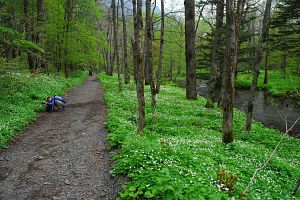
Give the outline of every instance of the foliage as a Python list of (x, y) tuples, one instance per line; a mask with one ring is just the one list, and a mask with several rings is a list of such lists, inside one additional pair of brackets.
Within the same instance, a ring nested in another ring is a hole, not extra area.
[[(72, 0), (72, 16), (68, 25), (68, 30), (65, 16), (67, 8), (66, 0), (44, 0), (43, 7), (40, 11), (43, 17), (38, 17), (37, 5), (38, 1), (28, 1), (28, 17), (25, 19), (24, 6), (24, 1), (11, 1), (3, 2), (0, 6), (0, 20), (1, 24), (0, 29), (0, 57), (9, 60), (21, 58), (26, 61), (27, 52), (33, 52), (34, 59), (42, 58), (47, 64), (47, 71), (59, 71), (68, 66), (72, 71), (97, 65), (103, 63), (103, 58), (99, 50), (107, 44), (104, 38), (104, 33), (99, 30), (99, 24), (102, 18), (102, 14), (100, 11), (100, 7), (94, 0)], [(45, 67), (37, 64), (36, 68)]]
[(30, 41), (23, 39), (22, 38), (22, 34), (13, 29), (6, 27), (0, 26), (0, 45), (4, 45), (4, 44), (10, 47), (12, 47), (20, 50), (29, 51), (36, 50), (34, 51), (44, 52), (44, 50), (38, 45)]
[[(243, 131), (245, 114), (235, 109), (234, 116), (234, 126), (235, 142), (225, 146), (221, 141), (221, 130), (222, 114), (220, 109), (205, 109), (205, 99), (201, 98), (196, 101), (186, 101), (184, 90), (177, 87), (167, 85), (162, 87), (156, 110), (151, 109), (149, 88), (146, 89), (146, 127), (143, 134), (136, 133), (137, 107), (135, 99), (136, 93), (134, 84), (126, 85), (122, 92), (118, 92), (117, 78), (100, 75), (100, 79), (105, 91), (105, 100), (109, 109), (106, 125), (109, 131), (109, 139), (112, 148), (119, 146), (120, 150), (114, 156), (116, 163), (111, 173), (115, 176), (121, 174), (125, 174), (131, 179), (120, 194), (120, 199), (137, 199), (141, 198), (162, 199), (228, 199), (239, 195), (247, 185), (255, 169), (263, 163), (281, 138), (281, 134), (276, 130), (265, 128), (260, 123), (254, 122), (251, 133), (247, 134)], [(300, 141), (287, 136), (271, 163), (259, 174), (255, 183), (248, 194), (248, 199), (292, 199), (290, 193), (300, 172), (300, 152), (299, 147)], [(228, 171), (237, 176), (238, 180), (234, 186), (235, 191), (220, 191), (216, 184), (217, 178), (216, 174), (222, 165), (226, 166)]]
[(229, 190), (233, 192), (234, 192), (234, 188), (233, 187), (236, 182), (237, 182), (238, 178), (236, 175), (230, 172), (225, 170), (225, 166), (221, 166), (219, 172), (217, 172), (217, 178), (220, 185), (220, 188), (224, 190)]
[[(288, 74), (286, 78), (287, 79), (283, 79), (281, 73), (279, 72), (269, 71), (269, 80), (268, 84), (263, 84), (263, 78), (264, 80), (263, 73), (261, 70), (258, 83), (258, 87), (262, 89), (266, 89), (272, 96), (291, 96), (299, 100), (300, 100), (300, 77), (296, 76), (291, 73)], [(252, 74), (246, 73), (239, 73), (236, 80), (236, 86), (242, 88), (251, 88)]]
[(300, 29), (299, 14), (300, 4), (298, 0), (280, 0), (276, 6), (275, 14), (272, 16), (271, 25), (274, 30), (270, 37), (270, 41), (273, 49), (278, 49), (282, 51), (286, 54), (294, 54), (298, 56), (300, 55), (299, 53), (300, 49), (299, 48), (300, 44), (299, 40), (300, 36)]
[(45, 106), (41, 103), (50, 95), (63, 95), (64, 91), (81, 83), (86, 75), (82, 72), (75, 72), (70, 79), (63, 78), (62, 76), (55, 76), (38, 75), (33, 75), (26, 73), (12, 73), (5, 75), (1, 75), (0, 84), (0, 88), (1, 92), (0, 97), (0, 148), (4, 147), (5, 143), (11, 139), (17, 132), (21, 130), (36, 118), (36, 112), (43, 111)]

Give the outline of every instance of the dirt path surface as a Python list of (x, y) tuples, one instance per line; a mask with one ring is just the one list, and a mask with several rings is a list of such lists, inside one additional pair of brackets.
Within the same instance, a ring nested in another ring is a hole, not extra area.
[(103, 91), (95, 77), (89, 77), (83, 85), (71, 91), (66, 98), (69, 104), (65, 110), (59, 112), (49, 113), (42, 113), (38, 119), (15, 138), (8, 146), (8, 148), (0, 151), (0, 200), (20, 200), (24, 199), (32, 200), (51, 199), (55, 200), (66, 199), (85, 199), (90, 200), (95, 199), (106, 200), (116, 199), (117, 193), (120, 189), (120, 183), (115, 179), (111, 178), (109, 172), (111, 165), (110, 153), (107, 149), (107, 133), (103, 125), (106, 115), (106, 108), (103, 99)]

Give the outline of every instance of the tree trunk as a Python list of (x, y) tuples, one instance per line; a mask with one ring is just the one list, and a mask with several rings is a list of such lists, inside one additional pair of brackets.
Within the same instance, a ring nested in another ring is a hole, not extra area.
[(134, 75), (134, 80), (136, 84), (137, 82), (137, 64), (136, 49), (136, 43), (134, 37), (131, 38), (132, 50), (133, 61)]
[(111, 4), (112, 10), (113, 27), (114, 43), (114, 50), (116, 57), (117, 66), (118, 80), (118, 86), (120, 92), (122, 89), (121, 69), (121, 66), (119, 57), (118, 40), (117, 24), (116, 21), (118, 15), (116, 11), (115, 0), (112, 0), (112, 6)]
[(172, 57), (170, 61), (169, 72), (169, 81), (172, 81), (173, 79), (173, 75), (172, 77), (173, 73), (173, 69), (174, 61)]
[(219, 56), (218, 58), (222, 33), (224, 10), (224, 0), (218, 0), (217, 4), (216, 19), (216, 27), (214, 33), (212, 44), (211, 56), (210, 75), (208, 97), (206, 105), (207, 108), (212, 108), (215, 101), (216, 96), (217, 84), (217, 74), (218, 62)]
[(110, 72), (111, 62), (110, 64), (111, 60), (111, 46), (110, 31), (110, 12), (109, 14), (108, 23), (107, 27), (107, 31), (106, 36), (108, 44), (107, 55), (107, 64), (106, 69), (106, 73), (108, 76)]
[(128, 50), (127, 43), (127, 31), (125, 15), (124, 10), (124, 0), (121, 0), (122, 13), (123, 27), (123, 53), (124, 59), (125, 71), (124, 76), (125, 80), (125, 84), (129, 84), (130, 82), (130, 69), (128, 65), (128, 59), (127, 48)]
[[(37, 25), (38, 29), (41, 29), (41, 27), (45, 20), (45, 4), (44, 0), (37, 0)], [(42, 53), (41, 58), (37, 58), (37, 65), (43, 68), (46, 74), (48, 74), (48, 70), (46, 58), (44, 54), (43, 55)], [(39, 31), (37, 31), (36, 36), (36, 43), (40, 45), (41, 46), (43, 46), (42, 41), (42, 33)]]
[(151, 0), (146, 0), (146, 16), (145, 21), (146, 19), (145, 32), (145, 68), (148, 69), (149, 75), (149, 80), (151, 95), (151, 104), (154, 108), (156, 105), (156, 92), (154, 76), (153, 67), (153, 59), (152, 46), (153, 36), (152, 23), (151, 4)]
[(264, 48), (268, 36), (269, 28), (269, 19), (270, 15), (271, 3), (272, 0), (267, 0), (265, 9), (264, 14), (262, 30), (261, 37), (258, 45), (258, 49), (256, 55), (256, 59), (255, 66), (253, 72), (253, 78), (251, 87), (251, 91), (248, 103), (247, 115), (245, 129), (248, 133), (251, 129), (251, 125), (253, 112), (253, 104), (255, 95), (255, 91), (257, 86), (261, 61)]
[(157, 74), (156, 89), (156, 93), (158, 94), (160, 90), (161, 79), (162, 67), (163, 58), (164, 50), (164, 26), (165, 28), (164, 19), (164, 15), (165, 17), (164, 10), (164, 0), (161, 0), (161, 26), (160, 43), (159, 55), (158, 68)]
[(269, 49), (267, 49), (266, 52), (265, 62), (264, 69), (264, 84), (267, 84), (268, 82), (268, 73), (269, 59)]
[(65, 10), (65, 26), (64, 49), (64, 73), (66, 78), (68, 78), (70, 69), (69, 70), (70, 64), (67, 57), (68, 57), (68, 51), (69, 35), (69, 31), (70, 25), (72, 18), (73, 2), (72, 0), (68, 0), (66, 1)]
[(236, 62), (235, 56), (236, 49), (235, 51), (236, 45), (235, 27), (234, 6), (234, 0), (226, 0), (226, 37), (227, 39), (226, 44), (225, 55), (223, 75), (224, 77), (222, 87), (224, 92), (223, 103), (223, 120), (222, 127), (223, 137), (222, 139), (223, 143), (228, 143), (233, 142), (234, 137), (233, 136), (233, 105), (234, 89), (235, 91), (234, 84), (234, 69)]
[[(135, 39), (136, 43), (136, 47), (137, 63), (137, 81), (136, 88), (137, 92), (138, 108), (139, 115), (138, 126), (138, 131), (141, 132), (144, 130), (145, 124), (145, 110), (144, 89), (144, 68), (143, 64), (142, 47), (142, 41), (141, 43), (142, 35), (142, 0), (137, 0), (137, 7), (136, 24), (135, 34), (136, 38)], [(134, 3), (136, 0), (133, 0), (133, 4), (134, 6), (136, 4)]]
[(235, 58), (234, 76), (234, 80), (236, 79), (238, 72), (238, 51), (240, 47), (240, 27), (244, 18), (244, 7), (246, 0), (238, 0), (237, 2), (237, 6), (235, 16), (235, 42), (236, 46), (235, 50), (235, 54), (234, 58)]
[(109, 48), (109, 63), (110, 65), (108, 69), (108, 75), (111, 76), (113, 75), (114, 68), (114, 64), (115, 54), (113, 40), (114, 36), (113, 35), (113, 25), (111, 25), (111, 19), (114, 17), (112, 13), (114, 9), (111, 6), (111, 9), (109, 11), (109, 19), (108, 32)]
[[(147, 42), (147, 19), (144, 19), (146, 20), (145, 32), (144, 43), (144, 73), (145, 81), (145, 85), (149, 85), (150, 83), (150, 71), (148, 61), (149, 63), (149, 58), (147, 57), (148, 53), (148, 49), (146, 44)], [(146, 11), (147, 9), (147, 0), (146, 1)], [(147, 18), (147, 14), (146, 13), (146, 18)], [(151, 9), (151, 8), (150, 6), (150, 11)], [(151, 4), (149, 5), (151, 6)], [(151, 19), (151, 16), (150, 17)]]
[[(232, 12), (233, 18), (232, 20), (234, 24), (234, 33), (235, 39), (231, 41), (234, 41), (235, 46), (233, 54), (233, 63), (235, 64), (233, 68), (234, 80), (236, 76), (236, 74), (235, 70), (237, 70), (237, 60), (239, 41), (239, 34), (240, 30), (241, 22), (243, 19), (244, 6), (246, 1), (247, 0), (239, 0), (236, 2), (234, 1), (232, 6), (233, 10)], [(218, 103), (219, 106), (223, 107), (224, 103), (225, 95), (225, 88), (226, 87), (221, 87), (221, 92), (220, 99)], [(222, 76), (221, 75), (222, 81), (222, 85), (224, 86), (226, 81), (226, 76), (224, 71), (227, 70), (224, 68), (226, 65), (224, 60), (223, 69), (221, 70)], [(236, 4), (236, 12), (234, 12), (234, 8)], [(226, 54), (225, 52), (225, 60), (227, 59)], [(234, 95), (234, 90), (233, 93)]]
[[(29, 0), (23, 0), (23, 9), (25, 20), (25, 26), (24, 24), (25, 29), (26, 39), (30, 41), (31, 41), (31, 33), (29, 32), (33, 31), (31, 29), (31, 25), (29, 17)], [(35, 68), (34, 57), (33, 59), (33, 54), (30, 50), (28, 53), (27, 60), (28, 58), (29, 69), (32, 73), (33, 72)]]
[(283, 71), (283, 79), (286, 79), (286, 64), (287, 66), (286, 62), (287, 58), (287, 54), (285, 53), (284, 52), (283, 59), (282, 69)]
[(137, 57), (137, 54), (135, 53), (137, 49), (137, 30), (136, 32), (137, 28), (137, 15), (136, 0), (132, 0), (133, 8), (133, 18), (134, 24), (133, 22), (134, 28), (134, 39), (132, 41), (133, 52), (133, 56), (134, 74), (135, 83), (137, 83), (138, 75)]
[(187, 99), (197, 99), (196, 84), (196, 65), (195, 44), (195, 0), (186, 0), (184, 1), (185, 11), (185, 36), (186, 64), (186, 95)]

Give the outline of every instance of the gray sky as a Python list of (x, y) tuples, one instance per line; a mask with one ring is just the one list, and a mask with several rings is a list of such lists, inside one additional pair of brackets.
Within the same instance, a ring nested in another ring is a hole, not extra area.
[[(171, 10), (175, 11), (180, 10), (184, 7), (184, 0), (164, 0), (165, 4), (165, 10), (167, 11), (171, 11)], [(160, 7), (161, 1), (162, 0), (156, 0), (156, 3), (158, 7)]]

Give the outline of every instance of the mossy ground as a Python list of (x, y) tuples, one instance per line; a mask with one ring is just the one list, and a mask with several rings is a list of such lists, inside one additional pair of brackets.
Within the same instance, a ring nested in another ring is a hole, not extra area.
[(48, 76), (40, 74), (34, 75), (27, 73), (14, 73), (3, 75), (0, 80), (0, 87), (1, 91), (0, 98), (0, 149), (19, 131), (21, 130), (36, 118), (36, 113), (44, 110), (45, 106), (41, 103), (49, 96), (56, 95), (63, 95), (66, 90), (80, 84), (85, 79), (87, 72), (77, 72), (72, 74), (68, 80), (62, 76)]
[[(112, 148), (119, 147), (119, 151), (115, 155), (116, 163), (112, 172), (113, 175), (124, 174), (130, 178), (120, 195), (121, 199), (151, 198), (156, 199), (228, 199), (233, 196), (248, 199), (293, 199), (290, 194), (300, 174), (300, 141), (281, 134), (275, 130), (263, 127), (261, 123), (254, 122), (251, 133), (244, 133), (245, 114), (235, 109), (234, 116), (234, 133), (235, 139), (233, 143), (228, 145), (221, 144), (221, 136), (222, 112), (219, 108), (211, 109), (205, 109), (205, 99), (199, 97), (198, 101), (189, 101), (185, 99), (185, 91), (173, 85), (165, 85), (161, 87), (161, 92), (158, 96), (158, 103), (156, 109), (151, 108), (149, 87), (146, 87), (146, 127), (143, 134), (136, 133), (137, 111), (135, 84), (124, 85), (122, 93), (118, 91), (116, 76), (110, 77), (100, 74), (99, 79), (105, 91), (105, 100), (108, 107), (108, 118), (106, 124), (109, 131), (110, 144)], [(235, 191), (225, 191), (221, 190), (217, 180), (217, 174), (223, 164), (227, 170), (236, 175), (238, 180), (234, 187)], [(284, 137), (283, 141), (273, 158), (266, 168), (259, 173), (253, 185), (245, 197), (240, 197), (240, 193), (245, 189), (255, 169), (263, 164), (275, 147), (280, 138)], [(296, 198), (300, 198), (299, 191)]]

